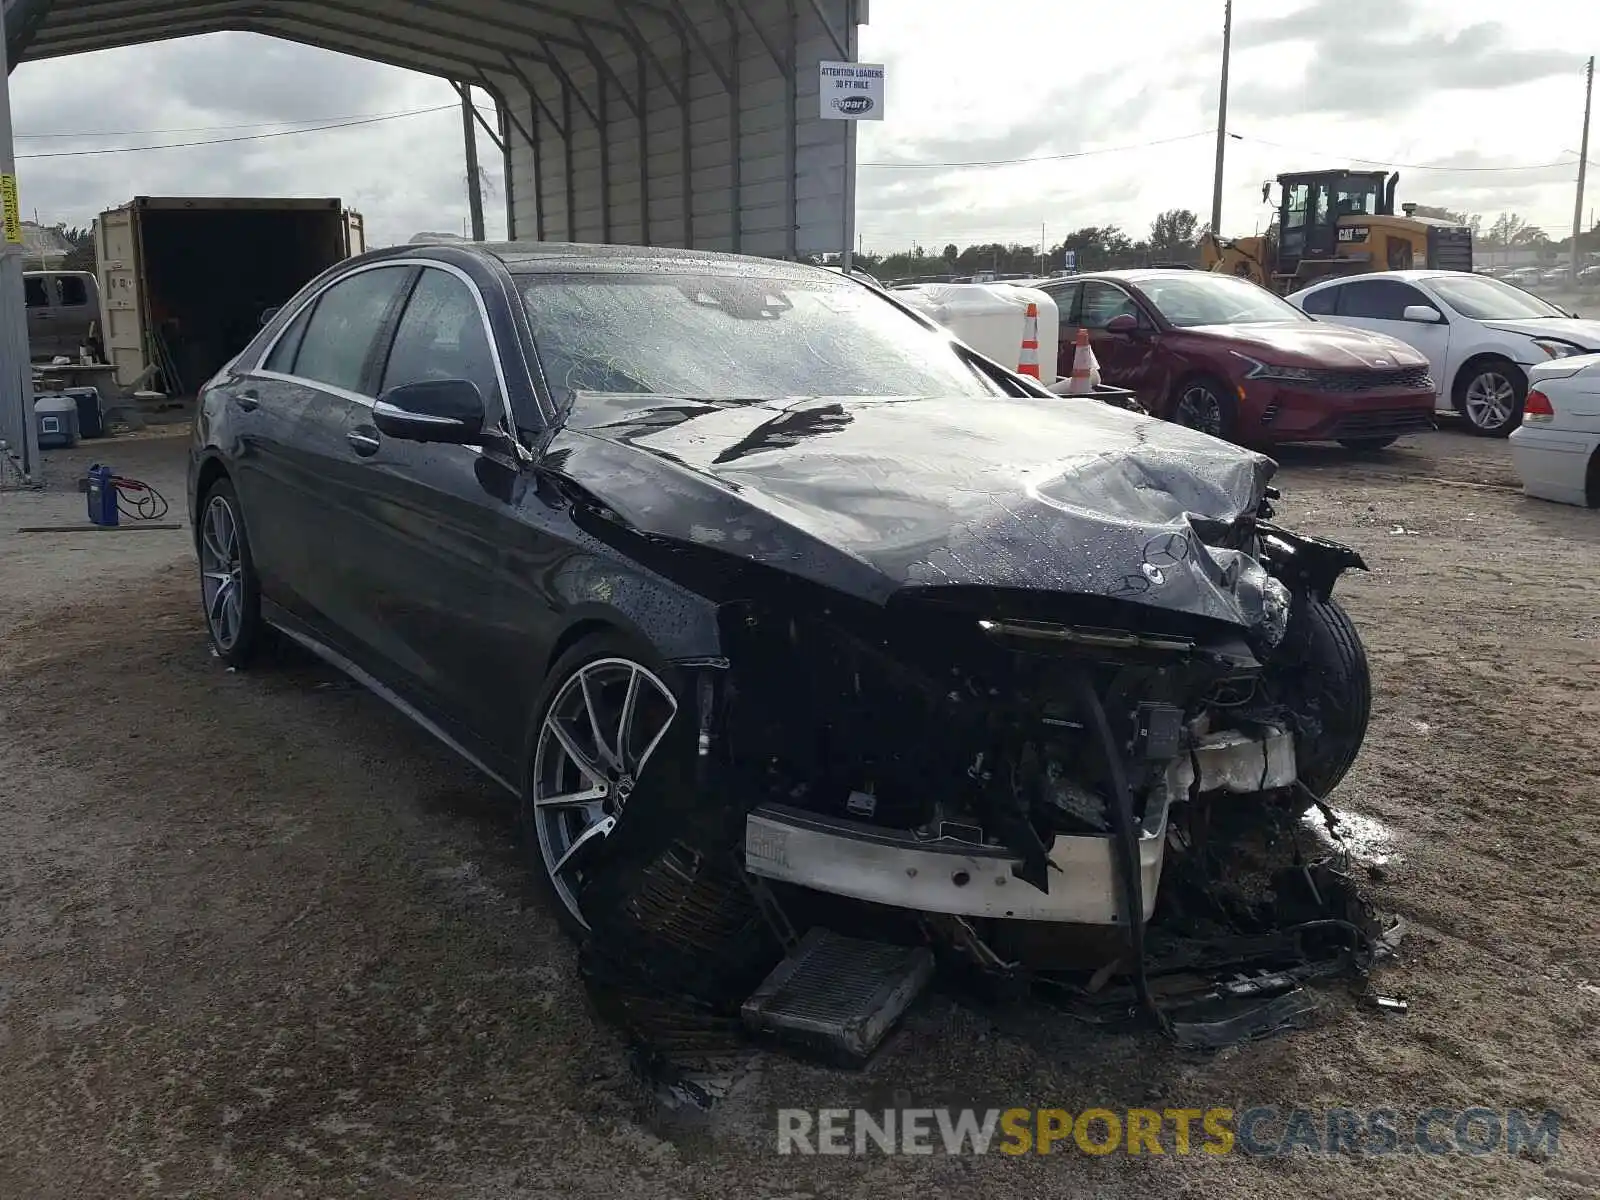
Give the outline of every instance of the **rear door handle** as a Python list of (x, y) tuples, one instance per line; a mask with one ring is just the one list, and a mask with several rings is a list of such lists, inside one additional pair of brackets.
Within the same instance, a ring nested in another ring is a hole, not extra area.
[(362, 457), (370, 457), (376, 454), (381, 447), (381, 442), (376, 430), (369, 427), (358, 427), (347, 434), (348, 442), (356, 454)]
[(248, 412), (256, 410), (259, 406), (260, 400), (256, 389), (250, 388), (236, 394), (236, 401), (239, 408), (243, 411)]

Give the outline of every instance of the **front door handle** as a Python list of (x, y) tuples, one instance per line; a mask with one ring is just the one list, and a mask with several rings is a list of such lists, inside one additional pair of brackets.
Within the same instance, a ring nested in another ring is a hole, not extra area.
[(260, 400), (256, 389), (250, 388), (236, 394), (236, 402), (241, 410), (247, 412), (255, 411), (259, 406)]
[(376, 430), (369, 427), (360, 427), (349, 432), (347, 436), (348, 442), (356, 454), (363, 457), (370, 457), (376, 454), (381, 447), (381, 442)]

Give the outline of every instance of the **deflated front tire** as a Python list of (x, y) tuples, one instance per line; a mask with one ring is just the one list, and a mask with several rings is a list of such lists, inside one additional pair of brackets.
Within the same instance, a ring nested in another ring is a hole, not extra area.
[[(1369, 664), (1359, 635), (1346, 610), (1336, 601), (1305, 592), (1297, 594), (1287, 633), (1268, 666), (1277, 688), (1303, 723), (1295, 738), (1300, 781), (1316, 799), (1324, 799), (1345, 777), (1359, 754), (1369, 724), (1372, 692)], [(1302, 794), (1303, 808), (1310, 808), (1314, 800)]]

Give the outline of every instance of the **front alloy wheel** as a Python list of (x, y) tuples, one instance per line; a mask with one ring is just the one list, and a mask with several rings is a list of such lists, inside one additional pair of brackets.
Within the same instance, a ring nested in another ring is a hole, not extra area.
[(1523, 390), (1520, 381), (1508, 366), (1490, 365), (1480, 369), (1466, 382), (1461, 394), (1461, 410), (1475, 433), (1494, 438), (1507, 435), (1520, 418), (1523, 401)]
[(1203, 381), (1194, 381), (1184, 386), (1174, 411), (1174, 422), (1221, 439), (1226, 434), (1226, 420), (1223, 401), (1213, 386)]
[(580, 665), (565, 678), (545, 710), (535, 747), (529, 808), (533, 834), (551, 886), (572, 920), (587, 929), (577, 901), (584, 883), (587, 853), (616, 829), (644, 772), (671, 725), (679, 706), (670, 688), (652, 670), (626, 657), (601, 657)]

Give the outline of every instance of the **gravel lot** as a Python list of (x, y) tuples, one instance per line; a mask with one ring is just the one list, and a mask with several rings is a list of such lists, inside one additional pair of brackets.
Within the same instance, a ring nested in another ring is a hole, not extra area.
[[(1177, 1052), (1151, 1036), (1111, 1036), (1061, 1020), (1000, 1027), (931, 995), (867, 1071), (851, 1075), (752, 1054), (731, 1097), (707, 1119), (662, 1114), (635, 1080), (610, 1029), (590, 1015), (569, 946), (521, 883), (511, 812), (499, 792), (375, 699), (311, 664), (229, 675), (207, 653), (185, 533), (15, 534), (16, 526), (83, 519), (76, 492), (0, 497), (0, 1198), (116, 1196), (677, 1197), (1236, 1196), (1588, 1196), (1600, 1189), (1600, 608), (1600, 514), (1531, 502), (1515, 492), (1504, 447), (1445, 431), (1367, 459), (1318, 448), (1284, 452), (1285, 521), (1360, 547), (1373, 569), (1340, 585), (1366, 636), (1376, 676), (1375, 728), (1337, 804), (1368, 819), (1386, 862), (1374, 898), (1412, 922), (1400, 962), (1380, 975), (1382, 989), (1410, 997), (1410, 1016), (1385, 1018), (1332, 990), (1315, 1028), (1209, 1057)], [(1559, 1108), (1564, 1122), (1556, 1156), (1243, 1157), (781, 1158), (773, 1153), (774, 1107), (948, 1105), (1423, 1107)], [(182, 438), (151, 436), (53, 456), (58, 484), (98, 455), (164, 489), (182, 521)]]

